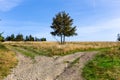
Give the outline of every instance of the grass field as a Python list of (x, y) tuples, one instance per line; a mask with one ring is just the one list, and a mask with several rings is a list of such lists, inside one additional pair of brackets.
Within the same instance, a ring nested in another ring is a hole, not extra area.
[(17, 65), (17, 60), (15, 56), (15, 53), (9, 50), (3, 45), (0, 43), (0, 80), (1, 80), (10, 73), (10, 69), (14, 67), (15, 67), (16, 63)]
[[(100, 52), (93, 60), (88, 62), (84, 68), (83, 71), (83, 75), (86, 80), (120, 80), (120, 42), (69, 42), (64, 45), (61, 45), (55, 42), (4, 42), (3, 44), (8, 47), (8, 46), (17, 51), (25, 55), (34, 59), (34, 57), (39, 55), (48, 56), (52, 56), (57, 55), (61, 56), (74, 53), (76, 52), (85, 51), (98, 51)], [(13, 61), (9, 62), (12, 66), (12, 68), (15, 61), (16, 63), (16, 60), (17, 59), (13, 58)], [(73, 64), (77, 62), (77, 60), (74, 60), (76, 61), (71, 64)], [(13, 57), (12, 55), (11, 58)], [(5, 57), (4, 59), (6, 59)]]
[(31, 56), (29, 57), (33, 58), (37, 55), (51, 56), (58, 55), (62, 55), (60, 56), (70, 54), (81, 51), (90, 51), (101, 50), (108, 49), (112, 47), (116, 47), (120, 45), (120, 43), (114, 42), (71, 42), (64, 44), (66, 45), (61, 45), (55, 42), (7, 42), (3, 43), (11, 46), (15, 49), (21, 52), (27, 56)]
[(88, 62), (84, 68), (83, 71), (83, 76), (84, 76), (86, 80), (120, 80), (120, 47), (116, 48), (112, 48), (109, 50), (102, 52), (96, 56), (93, 60)]

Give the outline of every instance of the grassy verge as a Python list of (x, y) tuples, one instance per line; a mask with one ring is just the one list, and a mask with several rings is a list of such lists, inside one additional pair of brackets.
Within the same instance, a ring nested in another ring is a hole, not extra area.
[(26, 46), (11, 46), (11, 48), (18, 52), (22, 53), (24, 55), (33, 59), (36, 57), (34, 56), (42, 55), (47, 56), (51, 56), (49, 54), (51, 53), (41, 50), (34, 49), (34, 47)]
[(36, 54), (27, 50), (25, 50), (21, 48), (15, 47), (17, 48), (14, 48), (16, 51), (21, 53), (26, 56), (32, 58), (30, 59), (34, 59), (36, 55)]
[(100, 53), (102, 54), (98, 54), (93, 60), (89, 61), (83, 69), (83, 75), (86, 80), (120, 80), (120, 48), (112, 48), (112, 49), (102, 52)]
[[(64, 44), (66, 45), (61, 45), (57, 43), (53, 42), (9, 42), (7, 43), (8, 42), (4, 43), (12, 46), (16, 48), (16, 47), (19, 48), (25, 49), (26, 51), (34, 53), (39, 55), (50, 56), (59, 55), (57, 56), (62, 56), (75, 53), (76, 52), (80, 52), (84, 51), (82, 52), (89, 51), (101, 51), (106, 50), (112, 47), (118, 47), (116, 46), (120, 45), (120, 43), (114, 42), (84, 42), (68, 43)], [(25, 53), (26, 55), (26, 52)]]
[(77, 58), (70, 63), (69, 68), (76, 65), (78, 62), (79, 64), (79, 61), (80, 57)]
[(17, 65), (17, 60), (15, 56), (15, 53), (14, 53), (6, 48), (4, 45), (0, 44), (0, 80), (1, 80), (10, 73), (10, 69), (14, 67), (15, 67), (16, 63)]

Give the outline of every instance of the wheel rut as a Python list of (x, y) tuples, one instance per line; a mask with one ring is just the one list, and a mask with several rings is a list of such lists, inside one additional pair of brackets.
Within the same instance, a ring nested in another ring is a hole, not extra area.
[[(26, 57), (19, 52), (16, 51), (16, 53), (18, 60), (19, 61), (17, 66), (13, 69), (12, 68), (11, 74), (7, 76), (4, 80), (83, 80), (83, 79), (82, 75), (81, 77), (82, 69), (88, 60), (93, 59), (91, 58), (95, 57), (93, 56), (99, 52), (79, 52), (77, 53), (64, 56), (55, 56), (51, 57), (41, 56), (36, 56), (34, 60), (30, 59), (31, 58)], [(71, 66), (71, 62), (72, 62), (76, 59), (79, 58), (78, 62), (75, 65)]]

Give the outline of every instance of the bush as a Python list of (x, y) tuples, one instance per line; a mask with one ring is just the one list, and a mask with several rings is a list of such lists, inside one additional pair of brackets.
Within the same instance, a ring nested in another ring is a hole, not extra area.
[(1, 36), (0, 38), (0, 42), (4, 42), (4, 37)]
[(2, 36), (3, 32), (1, 33), (0, 34), (0, 41), (3, 42), (4, 41), (4, 37)]
[(46, 38), (41, 38), (40, 41), (46, 41)]

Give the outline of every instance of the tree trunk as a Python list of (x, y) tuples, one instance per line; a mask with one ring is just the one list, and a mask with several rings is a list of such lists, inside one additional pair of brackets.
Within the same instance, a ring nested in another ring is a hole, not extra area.
[(63, 38), (63, 43), (65, 43), (65, 34)]
[(61, 45), (63, 42), (63, 36), (61, 34)]

